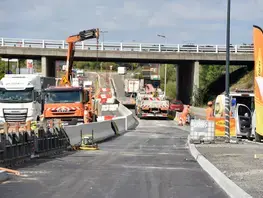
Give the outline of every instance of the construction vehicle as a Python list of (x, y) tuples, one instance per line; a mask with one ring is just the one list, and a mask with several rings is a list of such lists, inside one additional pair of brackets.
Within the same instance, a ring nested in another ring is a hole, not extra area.
[[(254, 110), (254, 91), (252, 90), (241, 89), (237, 89), (233, 92), (230, 92), (229, 97), (230, 95), (230, 111), (232, 115), (231, 117), (235, 118), (236, 126), (236, 133), (237, 137), (245, 137), (250, 138), (252, 135), (252, 113)], [(225, 95), (221, 94), (223, 95), (218, 95), (215, 101), (215, 106), (214, 117), (218, 118), (223, 117), (224, 117), (225, 105)]]
[(124, 75), (128, 72), (127, 71), (126, 67), (118, 67), (118, 74), (120, 75)]
[(44, 100), (43, 92), (46, 87), (50, 86), (55, 85), (56, 81), (55, 78), (49, 77), (45, 77), (39, 74), (7, 74), (0, 80), (0, 122), (20, 122), (35, 121), (39, 120), (41, 115), (43, 111), (43, 98)]
[(144, 89), (139, 91), (136, 98), (135, 111), (136, 115), (140, 118), (154, 117), (159, 118), (168, 118), (169, 102), (165, 97), (161, 89), (155, 89), (151, 86), (150, 85), (146, 85), (147, 88)]
[(136, 97), (138, 90), (139, 92), (140, 86), (140, 80), (138, 79), (125, 79), (124, 85), (125, 95), (127, 97), (131, 96), (131, 95), (135, 97)]
[(99, 29), (91, 29), (89, 30), (85, 30), (76, 35), (70, 36), (66, 40), (68, 44), (67, 60), (65, 70), (65, 74), (60, 81), (59, 86), (50, 87), (45, 90), (46, 99), (44, 109), (44, 119), (61, 119), (66, 124), (72, 125), (85, 122), (84, 115), (87, 111), (88, 122), (92, 122), (94, 115), (95, 111), (93, 107), (92, 94), (90, 90), (85, 88), (82, 86), (72, 86), (72, 79), (73, 61), (75, 49), (75, 43), (89, 39), (96, 38), (98, 43), (99, 33)]

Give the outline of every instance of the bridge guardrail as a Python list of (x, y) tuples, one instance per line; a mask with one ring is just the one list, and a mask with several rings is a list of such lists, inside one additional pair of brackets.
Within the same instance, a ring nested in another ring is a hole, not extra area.
[[(129, 43), (107, 42), (101, 42), (97, 45), (97, 43), (87, 42), (88, 41), (83, 41), (79, 43), (76, 43), (75, 48), (78, 50), (97, 50), (97, 48), (102, 51), (124, 51), (147, 52), (183, 52), (194, 53), (192, 52), (201, 53), (226, 53), (226, 45), (218, 45), (196, 44), (169, 44), (147, 43)], [(0, 38), (0, 46), (5, 47), (3, 46), (10, 47), (42, 48), (57, 49), (67, 49), (68, 46), (65, 40), (51, 40), (31, 39), (9, 38)], [(252, 45), (230, 45), (230, 53), (253, 53), (254, 50)]]

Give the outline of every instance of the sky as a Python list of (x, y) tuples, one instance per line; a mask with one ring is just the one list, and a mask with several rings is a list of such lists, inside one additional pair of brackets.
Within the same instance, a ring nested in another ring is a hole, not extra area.
[[(70, 0), (0, 0), (0, 37), (9, 38), (23, 38), (33, 39), (64, 40), (69, 36), (85, 29), (99, 28), (103, 31), (108, 31), (104, 35), (104, 40), (101, 34), (100, 41), (109, 42), (126, 42), (149, 43), (186, 44), (186, 43), (207, 44), (224, 44), (226, 35), (226, 6), (227, 0)], [(231, 44), (252, 43), (252, 28), (254, 24), (263, 27), (263, 0), (232, 0), (231, 7)], [(165, 35), (166, 39), (157, 36), (157, 34)]]

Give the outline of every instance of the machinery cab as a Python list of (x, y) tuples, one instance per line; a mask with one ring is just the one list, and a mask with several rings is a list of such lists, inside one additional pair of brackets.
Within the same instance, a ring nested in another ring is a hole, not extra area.
[(49, 119), (53, 118), (60, 119), (63, 121), (70, 121), (74, 120), (78, 122), (83, 122), (84, 110), (86, 104), (92, 104), (90, 100), (91, 100), (90, 95), (88, 90), (85, 90), (81, 87), (50, 87), (45, 90), (44, 115), (44, 118)]

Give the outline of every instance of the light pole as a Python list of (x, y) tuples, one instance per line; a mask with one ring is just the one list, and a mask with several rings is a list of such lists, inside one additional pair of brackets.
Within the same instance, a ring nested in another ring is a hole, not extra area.
[(102, 32), (102, 41), (104, 44), (104, 34), (109, 32), (107, 31), (100, 31), (101, 34)]
[[(166, 91), (167, 77), (167, 64), (165, 64), (165, 75), (164, 80), (165, 78), (164, 87), (164, 96), (166, 96)], [(165, 39), (165, 45), (167, 42), (167, 37), (164, 35), (157, 34), (158, 37), (161, 37)]]
[(230, 108), (229, 89), (229, 73), (230, 55), (230, 14), (231, 0), (227, 0), (227, 18), (226, 37), (226, 67), (225, 86), (225, 132), (226, 142), (230, 142)]

